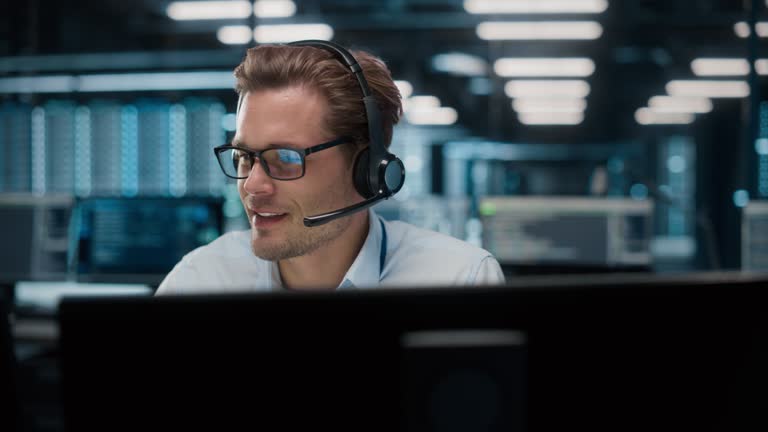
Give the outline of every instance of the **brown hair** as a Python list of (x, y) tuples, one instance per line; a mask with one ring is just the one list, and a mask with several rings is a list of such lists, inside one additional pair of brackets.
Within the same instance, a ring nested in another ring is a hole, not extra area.
[[(323, 49), (303, 46), (269, 45), (261, 45), (249, 49), (245, 58), (235, 69), (234, 74), (237, 80), (236, 89), (239, 94), (266, 89), (276, 89), (294, 86), (303, 86), (318, 91), (329, 102), (329, 110), (325, 123), (328, 130), (338, 136), (351, 136), (359, 146), (369, 144), (367, 118), (362, 100), (362, 91), (352, 72), (331, 53)], [(392, 78), (389, 70), (382, 60), (364, 51), (351, 51), (363, 70), (365, 77), (381, 111), (384, 145), (388, 148), (391, 142), (393, 127), (399, 120), (402, 113), (401, 95)]]

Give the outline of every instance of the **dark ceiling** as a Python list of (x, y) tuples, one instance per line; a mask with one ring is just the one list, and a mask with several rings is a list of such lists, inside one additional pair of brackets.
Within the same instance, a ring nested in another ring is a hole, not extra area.
[[(321, 21), (331, 25), (335, 32), (334, 41), (370, 50), (386, 59), (396, 78), (411, 80), (417, 93), (436, 94), (446, 105), (458, 108), (460, 122), (476, 134), (496, 139), (547, 142), (600, 142), (628, 139), (643, 128), (635, 122), (633, 113), (651, 96), (663, 93), (665, 83), (672, 78), (693, 78), (689, 64), (693, 58), (701, 56), (746, 57), (748, 43), (734, 34), (733, 23), (747, 19), (749, 6), (756, 3), (760, 19), (766, 19), (767, 14), (764, 0), (612, 0), (607, 11), (599, 15), (559, 17), (569, 19), (588, 18), (598, 20), (605, 30), (597, 41), (527, 41), (490, 43), (479, 39), (475, 33), (476, 24), (490, 17), (466, 14), (460, 0), (297, 0), (297, 14), (290, 21), (306, 22)], [(173, 22), (164, 14), (168, 1), (126, 0), (5, 0), (0, 19), (0, 56), (151, 51), (170, 51), (231, 52), (233, 63), (242, 55), (243, 47), (226, 47), (216, 40), (215, 31), (224, 21)], [(491, 76), (494, 92), (488, 96), (474, 95), (469, 89), (469, 78), (437, 73), (431, 69), (430, 59), (435, 54), (455, 51), (474, 54), (490, 60), (500, 56), (585, 56), (593, 58), (597, 66), (595, 74), (589, 79), (592, 89), (584, 123), (580, 126), (547, 128), (525, 127), (514, 121), (509, 101), (503, 93), (503, 79)], [(716, 109), (739, 110), (743, 101), (717, 101)], [(210, 67), (223, 68), (220, 57), (212, 57)], [(558, 17), (539, 15), (523, 19), (552, 19)], [(768, 55), (763, 38), (759, 56)], [(764, 76), (761, 80), (762, 92), (766, 94), (766, 80)], [(206, 66), (204, 58), (197, 66)]]

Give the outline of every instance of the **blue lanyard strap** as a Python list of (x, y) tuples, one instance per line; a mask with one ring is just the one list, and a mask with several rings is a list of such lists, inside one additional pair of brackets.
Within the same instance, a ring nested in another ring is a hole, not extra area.
[(382, 237), (380, 255), (380, 278), (384, 267), (387, 249), (387, 234), (383, 220), (380, 218), (379, 220), (381, 225), (382, 231)]

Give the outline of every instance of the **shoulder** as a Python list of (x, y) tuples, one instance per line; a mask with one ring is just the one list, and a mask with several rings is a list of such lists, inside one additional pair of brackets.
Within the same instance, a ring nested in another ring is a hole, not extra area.
[(185, 255), (166, 277), (159, 287), (156, 294), (179, 294), (229, 290), (242, 291), (258, 280), (258, 276), (264, 273), (266, 263), (253, 255), (250, 250), (250, 231), (234, 231), (223, 235), (207, 245), (199, 247)]
[(504, 279), (499, 264), (489, 251), (448, 235), (421, 228), (399, 221), (385, 223), (388, 239), (387, 267), (391, 272), (392, 279), (406, 284), (413, 280), (416, 284), (444, 285), (467, 284), (475, 285), (504, 283)]

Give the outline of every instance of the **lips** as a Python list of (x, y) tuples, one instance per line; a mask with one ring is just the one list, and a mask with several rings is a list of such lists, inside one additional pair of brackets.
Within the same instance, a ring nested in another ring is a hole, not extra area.
[(248, 206), (247, 209), (249, 214), (254, 216), (267, 217), (273, 217), (281, 215), (287, 214), (287, 212), (277, 209), (271, 208), (260, 208), (252, 207)]
[(255, 228), (259, 228), (261, 229), (273, 227), (286, 220), (288, 214), (284, 212), (274, 209), (249, 209), (251, 225)]

